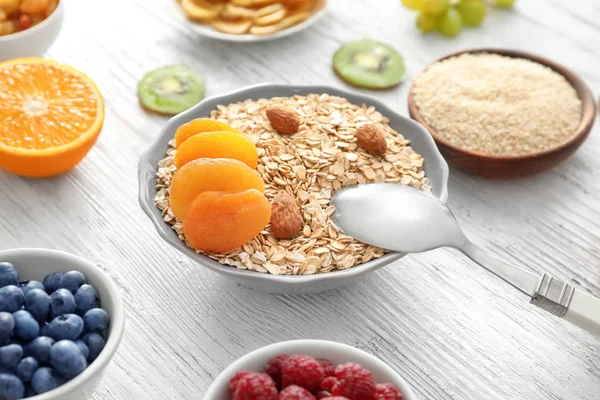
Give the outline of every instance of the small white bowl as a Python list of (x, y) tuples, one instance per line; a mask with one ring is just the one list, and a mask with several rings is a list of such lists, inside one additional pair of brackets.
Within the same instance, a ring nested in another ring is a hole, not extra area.
[(0, 261), (6, 261), (12, 263), (19, 272), (21, 280), (36, 280), (41, 281), (48, 274), (59, 271), (63, 272), (74, 270), (82, 272), (87, 278), (88, 282), (97, 289), (101, 298), (101, 307), (106, 310), (110, 317), (110, 326), (105, 347), (97, 358), (78, 376), (54, 390), (43, 394), (27, 398), (29, 400), (81, 400), (91, 396), (97, 387), (122, 338), (125, 317), (122, 297), (118, 289), (111, 279), (97, 266), (77, 256), (59, 251), (44, 249), (16, 249), (0, 251)]
[(279, 354), (302, 354), (317, 358), (325, 358), (336, 364), (351, 362), (360, 364), (372, 373), (377, 383), (391, 383), (401, 390), (405, 400), (413, 400), (417, 399), (404, 379), (389, 366), (375, 356), (351, 346), (335, 342), (320, 340), (294, 340), (292, 341), (280, 342), (260, 348), (240, 358), (224, 370), (214, 381), (204, 396), (204, 400), (231, 400), (228, 391), (228, 383), (235, 374), (241, 371), (261, 371), (268, 360), (272, 357)]
[(301, 23), (275, 33), (271, 35), (258, 35), (246, 34), (238, 35), (221, 32), (213, 28), (208, 24), (191, 21), (188, 19), (178, 2), (172, 0), (172, 2), (177, 9), (176, 14), (194, 31), (201, 36), (224, 41), (235, 42), (264, 42), (278, 39), (295, 34), (308, 28), (316, 23), (323, 18), (327, 10), (327, 3), (309, 18)]
[(63, 24), (64, 16), (64, 7), (65, 0), (60, 0), (56, 9), (50, 16), (35, 26), (23, 31), (4, 36), (0, 36), (0, 61), (4, 61), (17, 58), (28, 57), (36, 57), (43, 56), (46, 51), (54, 42), (58, 36)]

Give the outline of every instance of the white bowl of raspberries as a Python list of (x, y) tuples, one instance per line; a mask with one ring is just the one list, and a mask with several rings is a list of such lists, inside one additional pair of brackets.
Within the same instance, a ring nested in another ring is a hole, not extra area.
[(36, 400), (81, 400), (90, 396), (99, 382), (121, 339), (124, 327), (124, 316), (123, 303), (117, 287), (99, 267), (79, 257), (59, 251), (42, 249), (0, 250), (0, 399), (7, 400), (31, 399)]
[(339, 343), (320, 340), (296, 340), (277, 343), (258, 349), (237, 360), (221, 373), (207, 391), (204, 400), (417, 400), (405, 381), (392, 368), (376, 357), (354, 347)]

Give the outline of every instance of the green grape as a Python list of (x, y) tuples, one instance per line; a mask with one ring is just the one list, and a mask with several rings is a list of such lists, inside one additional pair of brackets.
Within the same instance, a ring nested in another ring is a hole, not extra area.
[(407, 8), (412, 10), (421, 11), (423, 8), (424, 0), (401, 0), (402, 5), (403, 5)]
[(462, 28), (462, 19), (460, 14), (453, 6), (445, 13), (439, 18), (437, 27), (440, 32), (445, 36), (452, 37), (458, 35), (458, 34)]
[(510, 7), (517, 1), (515, 0), (494, 0), (494, 4), (499, 7), (506, 8)]
[(423, 0), (423, 11), (429, 14), (438, 15), (444, 13), (449, 7), (449, 0)]
[(456, 7), (461, 16), (464, 26), (477, 26), (482, 23), (486, 16), (486, 8), (482, 1), (472, 0), (467, 1), (463, 1)]
[(416, 24), (419, 30), (424, 33), (427, 33), (435, 31), (437, 22), (437, 16), (425, 13), (420, 13), (416, 21)]

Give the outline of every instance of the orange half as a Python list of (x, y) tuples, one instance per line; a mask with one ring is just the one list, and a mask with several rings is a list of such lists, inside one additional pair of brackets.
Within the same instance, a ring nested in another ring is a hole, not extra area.
[(95, 83), (87, 76), (71, 67), (49, 60), (38, 58), (23, 58), (0, 63), (0, 168), (25, 177), (47, 177), (57, 175), (74, 168), (85, 156), (93, 146), (101, 130), (104, 120), (104, 105), (102, 97)]

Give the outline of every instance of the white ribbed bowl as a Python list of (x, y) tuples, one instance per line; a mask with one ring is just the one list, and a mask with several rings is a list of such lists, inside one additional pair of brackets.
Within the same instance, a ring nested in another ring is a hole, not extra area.
[(226, 94), (207, 98), (192, 108), (170, 119), (155, 141), (141, 157), (139, 164), (139, 201), (142, 208), (151, 220), (160, 236), (169, 244), (204, 267), (225, 275), (230, 279), (246, 287), (266, 292), (288, 294), (314, 293), (334, 289), (348, 284), (359, 277), (399, 260), (404, 254), (392, 252), (370, 262), (348, 269), (313, 275), (286, 276), (265, 274), (222, 265), (206, 256), (199, 254), (180, 240), (169, 224), (163, 221), (162, 213), (154, 204), (157, 167), (160, 160), (164, 158), (169, 147), (168, 142), (173, 139), (176, 130), (179, 126), (196, 118), (209, 117), (211, 112), (219, 105), (239, 102), (249, 99), (254, 99), (325, 93), (346, 98), (354, 104), (364, 104), (374, 107), (390, 120), (389, 125), (395, 130), (411, 141), (411, 145), (416, 152), (422, 155), (425, 161), (424, 169), (431, 182), (433, 195), (445, 202), (448, 196), (447, 185), (449, 173), (448, 167), (427, 130), (416, 122), (399, 114), (380, 101), (364, 95), (325, 86), (305, 86), (274, 84), (267, 83), (251, 86)]
[(99, 268), (87, 260), (71, 254), (55, 250), (41, 249), (15, 249), (0, 251), (0, 261), (6, 261), (12, 263), (18, 271), (22, 280), (33, 280), (42, 281), (45, 276), (54, 272), (64, 272), (75, 270), (82, 272), (87, 278), (88, 282), (98, 290), (101, 300), (101, 307), (106, 310), (110, 317), (110, 325), (105, 347), (97, 358), (78, 376), (52, 391), (26, 399), (31, 400), (82, 400), (90, 397), (97, 387), (122, 338), (125, 319), (123, 301), (120, 293), (117, 287), (109, 277)]
[(295, 340), (272, 344), (258, 349), (240, 358), (224, 370), (214, 381), (204, 396), (204, 400), (231, 400), (228, 391), (228, 383), (237, 372), (246, 371), (262, 371), (267, 361), (272, 357), (279, 354), (302, 354), (317, 358), (325, 358), (336, 364), (351, 362), (357, 363), (371, 371), (377, 383), (391, 383), (401, 390), (404, 400), (418, 400), (402, 377), (383, 361), (372, 355), (356, 348), (345, 344), (322, 340)]

